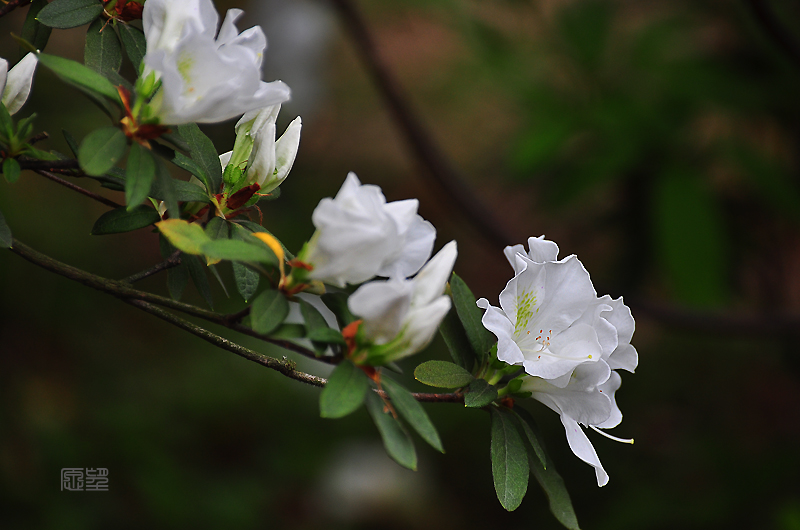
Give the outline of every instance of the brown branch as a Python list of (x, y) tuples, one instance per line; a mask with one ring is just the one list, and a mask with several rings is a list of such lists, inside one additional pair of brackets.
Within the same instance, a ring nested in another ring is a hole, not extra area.
[(131, 284), (163, 271), (180, 265), (181, 261), (180, 255), (181, 251), (177, 250), (164, 261), (153, 266), (143, 271), (130, 276), (122, 280), (123, 282)]
[[(418, 402), (443, 403), (464, 403), (464, 394), (460, 393), (444, 393), (440, 394), (436, 393), (412, 393), (412, 395)], [(384, 390), (375, 389), (374, 391), (384, 399), (387, 400), (392, 400)]]
[(30, 4), (32, 0), (10, 0), (7, 4), (0, 9), (0, 17), (4, 16), (12, 11), (17, 8), (25, 6)]
[(80, 169), (78, 161), (73, 159), (55, 160), (43, 160), (33, 159), (21, 156), (18, 159), (21, 169), (38, 170), (55, 170)]
[(393, 117), (411, 150), (422, 165), (426, 167), (432, 178), (428, 180), (437, 184), (442, 195), (440, 202), (446, 205), (451, 205), (469, 221), (491, 246), (500, 248), (517, 243), (520, 238), (514, 237), (499, 221), (493, 212), (489, 209), (471, 192), (464, 179), (449, 161), (432, 136), (411, 108), (407, 98), (392, 74), (379, 55), (373, 39), (362, 16), (351, 0), (331, 0), (343, 21), (367, 69), (372, 76)]
[(68, 181), (48, 171), (37, 169), (33, 169), (34, 172), (70, 189), (95, 200), (103, 204), (112, 208), (120, 208), (122, 205)]

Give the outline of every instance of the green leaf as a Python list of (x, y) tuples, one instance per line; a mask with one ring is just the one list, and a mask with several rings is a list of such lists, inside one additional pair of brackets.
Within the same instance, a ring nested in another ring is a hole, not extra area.
[(356, 320), (355, 316), (350, 312), (347, 304), (348, 296), (346, 293), (335, 292), (337, 293), (329, 292), (322, 295), (321, 298), (323, 302), (333, 313), (336, 317), (340, 327), (342, 329), (352, 322)]
[(409, 391), (396, 382), (386, 377), (382, 377), (381, 384), (391, 400), (396, 410), (421, 437), (429, 444), (438, 451), (444, 453), (441, 440), (435, 428), (421, 404), (417, 401)]
[(387, 454), (403, 467), (416, 470), (417, 464), (417, 458), (413, 443), (409, 435), (399, 421), (388, 412), (384, 412), (384, 402), (375, 392), (368, 392), (366, 399), (367, 408), (382, 437)]
[(264, 263), (273, 265), (277, 265), (277, 259), (266, 245), (262, 245), (257, 242), (251, 243), (243, 241), (223, 239), (205, 242), (201, 249), (203, 254), (210, 258), (215, 259), (259, 263)]
[(133, 209), (148, 197), (156, 175), (156, 163), (151, 151), (137, 143), (133, 142), (131, 147), (127, 162), (126, 171), (125, 188), (126, 202), (129, 210)]
[(195, 286), (210, 308), (213, 308), (213, 298), (211, 292), (211, 287), (206, 272), (206, 267), (203, 261), (199, 258), (195, 256), (186, 256), (183, 262), (185, 262), (187, 266), (189, 274)]
[[(169, 177), (169, 181), (170, 191), (173, 195), (175, 202), (192, 202), (209, 203), (211, 200), (202, 187), (196, 185), (186, 181), (177, 180)], [(162, 182), (157, 180), (151, 190), (151, 197), (158, 199), (164, 200), (167, 194), (167, 192)], [(158, 158), (154, 157), (156, 164), (162, 163)], [(170, 176), (165, 167), (164, 172), (165, 176)]]
[(488, 405), (494, 401), (498, 396), (497, 388), (486, 381), (482, 379), (474, 379), (469, 386), (469, 391), (464, 396), (466, 407), (475, 408), (480, 408)]
[[(32, 44), (38, 50), (44, 50), (51, 34), (51, 28), (40, 23), (36, 18), (41, 10), (48, 5), (47, 0), (33, 0), (29, 7), (27, 15), (22, 27), (21, 36), (24, 40)], [(21, 55), (27, 54), (29, 50), (22, 50)]]
[(317, 308), (305, 300), (299, 298), (300, 309), (306, 326), (309, 331), (319, 329), (329, 328), (327, 322)]
[(123, 46), (126, 53), (137, 71), (146, 52), (146, 42), (143, 32), (137, 28), (126, 23), (121, 23), (117, 25)]
[(112, 25), (108, 24), (103, 19), (96, 19), (89, 27), (87, 33), (84, 50), (84, 65), (95, 71), (104, 75), (110, 72), (114, 72), (118, 73), (122, 64), (122, 48), (118, 37)]
[(457, 274), (453, 273), (449, 284), (454, 306), (478, 361), (481, 363), (487, 359), (489, 350), (495, 341), (494, 337), (482, 324), (483, 311), (477, 307), (475, 297), (467, 285)]
[(110, 81), (101, 75), (87, 67), (77, 62), (57, 56), (40, 53), (38, 55), (39, 63), (51, 70), (61, 79), (86, 93), (91, 96), (103, 96), (109, 99), (115, 103), (121, 108), (122, 104), (117, 91)]
[(323, 345), (339, 345), (344, 346), (346, 343), (341, 333), (334, 329), (325, 327), (327, 328), (319, 328), (311, 330), (307, 334), (307, 338), (313, 342)]
[(68, 146), (72, 152), (75, 157), (77, 157), (79, 149), (78, 144), (72, 134), (67, 131), (62, 129), (62, 134)]
[(459, 318), (455, 307), (451, 307), (439, 327), (439, 331), (444, 340), (454, 362), (465, 369), (470, 370), (475, 367), (475, 355), (462, 324)]
[(180, 135), (186, 142), (189, 146), (191, 159), (200, 167), (204, 175), (204, 178), (200, 177), (204, 182), (209, 190), (213, 193), (219, 192), (222, 181), (222, 169), (218, 155), (212, 141), (204, 134), (195, 123), (181, 125), (177, 128)]
[[(527, 459), (531, 471), (548, 497), (550, 509), (553, 514), (560, 523), (570, 530), (579, 530), (578, 522), (570, 497), (563, 480), (556, 470), (552, 461), (546, 457), (546, 465), (542, 464), (539, 459), (532, 456)], [(537, 439), (542, 439), (538, 429), (529, 414), (523, 409), (519, 409), (519, 415), (523, 417)], [(543, 454), (546, 454), (542, 445)]]
[(213, 240), (222, 239), (228, 239), (229, 235), (228, 223), (224, 219), (214, 216), (207, 224), (205, 228), (205, 232), (208, 237)]
[(156, 223), (159, 230), (175, 248), (192, 255), (201, 255), (203, 245), (211, 241), (199, 224), (193, 223), (178, 219), (170, 219)]
[(677, 294), (686, 302), (700, 306), (718, 305), (725, 300), (727, 290), (728, 262), (726, 248), (724, 221), (719, 206), (703, 181), (704, 176), (696, 171), (670, 168), (661, 175), (654, 188), (654, 206), (652, 210), (657, 231), (659, 250)]
[(526, 448), (509, 412), (492, 407), (490, 410), (491, 414), (491, 458), (494, 483), (498, 498), (502, 506), (509, 511), (515, 510), (521, 503), (526, 492), (530, 473)]
[(209, 184), (207, 175), (196, 162), (179, 152), (173, 151), (174, 155), (170, 161), (178, 167), (190, 173), (199, 179), (208, 190), (211, 193), (217, 193), (208, 188)]
[(71, 28), (83, 25), (88, 23), (99, 17), (103, 10), (103, 5), (97, 0), (55, 0), (40, 11), (36, 18), (39, 22), (52, 28), (65, 29)]
[(466, 386), (475, 379), (473, 375), (463, 368), (455, 364), (445, 361), (431, 360), (417, 366), (414, 372), (415, 378), (422, 383), (431, 386), (443, 388), (458, 388)]
[(19, 164), (16, 159), (12, 158), (6, 158), (2, 164), (2, 170), (5, 178), (8, 182), (13, 184), (19, 179), (21, 172), (21, 168)]
[(101, 176), (107, 172), (124, 156), (127, 145), (127, 139), (123, 131), (116, 127), (105, 127), (93, 131), (85, 137), (80, 146), (78, 156), (78, 160), (81, 167), (87, 174), (94, 176)]
[(251, 307), (250, 317), (253, 330), (261, 334), (269, 334), (279, 326), (287, 318), (289, 311), (289, 305), (284, 295), (279, 290), (265, 290), (259, 296), (255, 298)]
[[(266, 233), (275, 237), (271, 232), (259, 224), (251, 221), (241, 220), (236, 223), (240, 225), (255, 233), (260, 232)], [(295, 257), (285, 246), (277, 237), (276, 239), (280, 242), (286, 258), (287, 260), (291, 260)]]
[(146, 227), (159, 221), (159, 216), (155, 209), (149, 206), (140, 205), (129, 211), (124, 207), (114, 209), (102, 215), (95, 223), (91, 232), (92, 235), (103, 235), (127, 232)]
[(362, 405), (369, 390), (369, 380), (363, 371), (347, 359), (338, 364), (329, 377), (326, 385), (320, 394), (320, 415), (324, 418), (340, 418), (350, 414), (356, 410)]
[(290, 339), (303, 338), (306, 334), (305, 327), (300, 324), (288, 324), (284, 323), (271, 333), (270, 332), (270, 337), (276, 339)]
[[(245, 265), (237, 262), (232, 262), (232, 266), (237, 290), (246, 302), (250, 300), (255, 293), (258, 287), (260, 279), (260, 275)], [(231, 224), (231, 238), (240, 241), (244, 241), (244, 238), (250, 239), (249, 233), (243, 228), (235, 224)]]
[(165, 202), (169, 216), (173, 219), (179, 219), (181, 214), (178, 202), (179, 201), (177, 187), (177, 183), (180, 182), (173, 179), (163, 161), (158, 157), (153, 157), (156, 167), (156, 178), (151, 189), (151, 192), (155, 198), (160, 198)]
[(11, 231), (6, 222), (1, 211), (0, 212), (0, 248), (11, 248), (12, 246), (13, 239)]
[(518, 422), (518, 427), (529, 447), (539, 461), (544, 470), (547, 466), (547, 457), (542, 444), (537, 436), (538, 428), (535, 421), (528, 411), (520, 407), (516, 407), (513, 412)]

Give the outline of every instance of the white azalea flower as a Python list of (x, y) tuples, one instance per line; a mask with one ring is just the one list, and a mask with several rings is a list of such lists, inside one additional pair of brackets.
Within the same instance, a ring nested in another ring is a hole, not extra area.
[(2, 101), (11, 116), (19, 111), (27, 100), (31, 89), (34, 73), (38, 60), (35, 53), (29, 53), (21, 60), (9, 71), (8, 68), (8, 62), (4, 59), (0, 58), (0, 94), (2, 94)]
[(248, 184), (258, 184), (261, 192), (267, 193), (278, 187), (286, 178), (293, 165), (299, 146), (302, 122), (300, 117), (295, 118), (286, 129), (281, 137), (276, 142), (276, 120), (281, 105), (274, 105), (246, 113), (237, 123), (236, 128), (237, 136), (233, 151), (219, 155), (223, 168), (231, 164), (246, 170), (245, 175)]
[(569, 446), (575, 455), (595, 468), (598, 486), (604, 486), (609, 478), (602, 465), (593, 446), (580, 425), (587, 426), (605, 436), (620, 442), (632, 443), (634, 441), (617, 438), (607, 434), (600, 430), (615, 427), (622, 421), (622, 415), (615, 399), (615, 393), (621, 383), (621, 378), (604, 360), (597, 363), (585, 363), (577, 367), (571, 375), (568, 384), (561, 389), (540, 377), (524, 376), (521, 390), (532, 392), (532, 397), (541, 402), (559, 414), (565, 429)]
[(417, 214), (418, 201), (414, 199), (387, 203), (383, 194), (378, 186), (361, 184), (355, 174), (350, 172), (335, 198), (322, 200), (312, 214), (312, 220), (317, 230), (299, 259), (313, 266), (310, 278), (342, 287), (347, 283), (361, 283), (377, 275), (403, 279), (415, 274), (427, 260), (431, 253), (436, 232), (433, 226)]
[(409, 356), (423, 349), (430, 342), (451, 306), (450, 298), (443, 294), (457, 256), (456, 241), (451, 241), (440, 250), (420, 271), (413, 279), (394, 279), (374, 281), (364, 284), (351, 295), (348, 301), (349, 311), (363, 320), (357, 340), (366, 342), (366, 358), (369, 364), (380, 365)]
[(167, 0), (147, 0), (143, 12), (143, 25), (148, 49), (144, 59), (147, 72), (154, 72), (163, 83), (150, 104), (152, 116), (158, 118), (161, 124), (176, 125), (195, 122), (210, 123), (226, 120), (253, 109), (280, 103), (289, 99), (290, 89), (280, 81), (269, 83), (261, 81), (261, 65), (267, 39), (258, 25), (239, 34), (234, 22), (244, 13), (238, 9), (229, 9), (217, 35), (218, 15), (211, 0), (191, 0), (178, 2)]

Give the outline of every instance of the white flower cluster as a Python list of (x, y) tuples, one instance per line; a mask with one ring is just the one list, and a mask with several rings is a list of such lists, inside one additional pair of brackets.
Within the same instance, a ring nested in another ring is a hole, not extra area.
[(267, 42), (262, 29), (257, 26), (240, 33), (234, 23), (244, 12), (238, 9), (229, 9), (217, 33), (219, 16), (211, 0), (148, 0), (144, 5), (142, 20), (147, 46), (144, 62), (146, 75), (154, 73), (162, 85), (150, 103), (152, 116), (164, 125), (176, 125), (188, 123), (211, 123), (225, 120), (252, 110), (278, 104), (289, 99), (290, 93), (288, 86), (279, 81), (268, 83), (261, 80), (261, 65)]
[(418, 200), (387, 202), (379, 186), (362, 185), (354, 173), (350, 173), (335, 198), (322, 200), (312, 214), (312, 220), (317, 230), (299, 258), (312, 267), (309, 278), (341, 287), (365, 282), (377, 276), (389, 278), (362, 284), (349, 299), (349, 310), (362, 320), (361, 335), (370, 364), (384, 364), (418, 352), (429, 343), (450, 307), (450, 298), (443, 294), (457, 255), (456, 243), (452, 241), (446, 245), (430, 260), (436, 233), (434, 227), (417, 214)]
[(516, 273), (499, 296), (500, 307), (492, 307), (485, 298), (478, 300), (478, 306), (485, 310), (482, 324), (498, 337), (497, 358), (506, 363), (523, 366), (527, 376), (523, 378), (522, 390), (532, 392), (532, 397), (560, 414), (570, 447), (577, 456), (595, 468), (598, 485), (606, 485), (608, 478), (590, 441), (579, 425), (587, 426), (606, 436), (622, 441), (598, 430), (615, 427), (621, 422), (622, 416), (614, 397), (622, 378), (613, 370), (622, 369), (633, 372), (638, 362), (637, 352), (630, 343), (634, 330), (634, 322), (629, 309), (620, 299), (612, 300), (608, 295), (598, 298), (587, 271), (575, 255), (557, 261), (558, 245), (541, 237), (529, 239), (528, 253), (521, 244), (505, 248), (505, 255)]

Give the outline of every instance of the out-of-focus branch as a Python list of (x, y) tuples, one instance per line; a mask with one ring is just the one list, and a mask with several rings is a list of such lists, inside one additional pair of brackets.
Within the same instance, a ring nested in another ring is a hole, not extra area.
[(38, 169), (40, 170), (34, 170), (34, 172), (83, 195), (91, 198), (103, 204), (112, 208), (117, 208), (122, 207), (122, 205), (70, 182), (48, 171)]
[(39, 160), (20, 156), (18, 160), (21, 169), (38, 170), (57, 170), (80, 169), (78, 161), (73, 159), (57, 160)]
[(181, 262), (180, 251), (176, 250), (173, 254), (169, 256), (166, 260), (151, 267), (143, 271), (130, 276), (121, 281), (131, 284), (168, 269), (178, 266)]
[(0, 8), (0, 17), (4, 16), (12, 11), (17, 8), (26, 6), (30, 4), (32, 0), (11, 0)]
[(405, 95), (389, 69), (379, 56), (373, 39), (362, 16), (351, 0), (331, 0), (342, 19), (367, 69), (373, 78), (392, 115), (411, 150), (422, 165), (428, 170), (432, 182), (436, 183), (442, 196), (440, 202), (444, 205), (452, 205), (456, 211), (466, 217), (469, 221), (491, 246), (501, 248), (519, 242), (500, 222), (494, 213), (490, 210), (471, 192), (464, 179), (453, 166), (421, 121), (413, 111)]
[(768, 1), (764, 0), (745, 0), (754, 17), (766, 34), (788, 55), (798, 68), (800, 68), (800, 46), (787, 29), (781, 22), (771, 8)]

